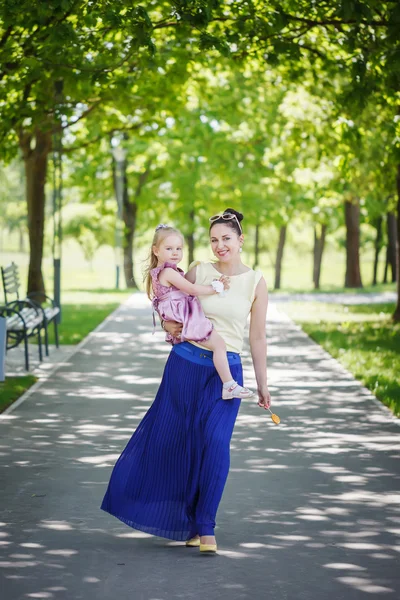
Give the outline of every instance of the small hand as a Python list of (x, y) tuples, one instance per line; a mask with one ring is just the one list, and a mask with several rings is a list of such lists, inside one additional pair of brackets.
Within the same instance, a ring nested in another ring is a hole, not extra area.
[(223, 275), (218, 279), (223, 283), (224, 287), (224, 290), (229, 290), (230, 288), (230, 278), (227, 276)]
[(270, 408), (271, 404), (271, 396), (267, 386), (263, 386), (263, 387), (258, 388), (258, 406), (259, 406), (267, 410)]

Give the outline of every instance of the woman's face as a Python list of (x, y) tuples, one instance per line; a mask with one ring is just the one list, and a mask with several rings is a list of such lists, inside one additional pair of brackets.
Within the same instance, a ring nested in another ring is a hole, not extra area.
[(213, 225), (210, 232), (210, 239), (212, 251), (219, 261), (224, 262), (228, 262), (237, 256), (243, 243), (243, 235), (239, 236), (230, 226), (222, 223), (218, 223)]

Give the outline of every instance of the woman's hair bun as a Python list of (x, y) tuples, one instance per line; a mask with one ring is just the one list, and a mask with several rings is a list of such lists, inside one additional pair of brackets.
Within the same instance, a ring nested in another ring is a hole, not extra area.
[(228, 208), (224, 210), (224, 213), (228, 213), (236, 215), (237, 218), (240, 223), (244, 218), (243, 214), (231, 208)]

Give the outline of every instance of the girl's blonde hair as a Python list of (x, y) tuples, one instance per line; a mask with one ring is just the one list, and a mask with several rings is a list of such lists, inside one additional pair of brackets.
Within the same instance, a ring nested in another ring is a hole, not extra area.
[(158, 263), (158, 257), (154, 254), (153, 247), (155, 246), (158, 248), (161, 243), (164, 239), (170, 235), (175, 234), (180, 236), (183, 240), (184, 238), (181, 232), (177, 229), (173, 227), (165, 225), (159, 225), (156, 229), (154, 235), (151, 247), (149, 256), (147, 260), (147, 264), (144, 271), (144, 275), (145, 289), (150, 300), (154, 296), (153, 291), (151, 274), (151, 270), (157, 267)]

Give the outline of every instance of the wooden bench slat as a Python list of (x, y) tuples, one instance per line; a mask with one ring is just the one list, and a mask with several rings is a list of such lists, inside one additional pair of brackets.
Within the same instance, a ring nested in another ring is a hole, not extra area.
[[(16, 319), (14, 318), (6, 320), (7, 324), (6, 327), (8, 331), (23, 331), (24, 327), (23, 323), (15, 314)], [(25, 322), (27, 330), (32, 330), (38, 326), (42, 323), (42, 318), (38, 317), (36, 319), (32, 318)]]
[(15, 268), (5, 267), (7, 268), (3, 268), (3, 275), (6, 276), (14, 275), (18, 276), (19, 275), (18, 270), (14, 267)]
[[(43, 317), (41, 313), (37, 313), (33, 308), (24, 307), (21, 311), (18, 311), (24, 320), (27, 328), (32, 329), (36, 327), (43, 321)], [(24, 325), (21, 320), (20, 316), (14, 313), (6, 318), (7, 322), (7, 330), (23, 330)]]
[(25, 318), (28, 318), (32, 316), (37, 316), (38, 314), (38, 313), (35, 309), (27, 307), (24, 307), (23, 309), (19, 311), (21, 315)]
[(6, 267), (2, 268), (2, 270), (4, 274), (13, 273), (17, 271), (17, 267), (15, 263), (12, 263)]
[(4, 276), (3, 278), (5, 283), (15, 282), (17, 279), (19, 282), (19, 277), (14, 275), (15, 276)]
[(14, 323), (21, 322), (20, 317), (19, 319), (18, 315), (14, 315), (6, 318), (7, 328), (13, 327)]
[(11, 282), (17, 280), (19, 281), (19, 276), (17, 275), (4, 275), (3, 278), (5, 282)]
[(10, 288), (18, 288), (20, 285), (19, 281), (15, 281), (15, 279), (13, 279), (9, 281), (4, 281), (4, 286), (6, 289), (7, 292)]
[[(26, 307), (19, 311), (18, 311), (23, 317), (24, 318), (29, 317), (27, 316), (31, 315), (37, 316), (37, 311), (32, 308), (26, 308)], [(18, 315), (14, 314), (10, 315), (9, 314), (9, 318), (18, 318)]]
[(3, 272), (3, 277), (5, 280), (18, 278), (19, 280), (19, 274), (15, 272), (13, 272), (7, 273)]
[(60, 313), (60, 308), (58, 307), (46, 307), (48, 308), (44, 308), (44, 311), (47, 319), (50, 320)]

